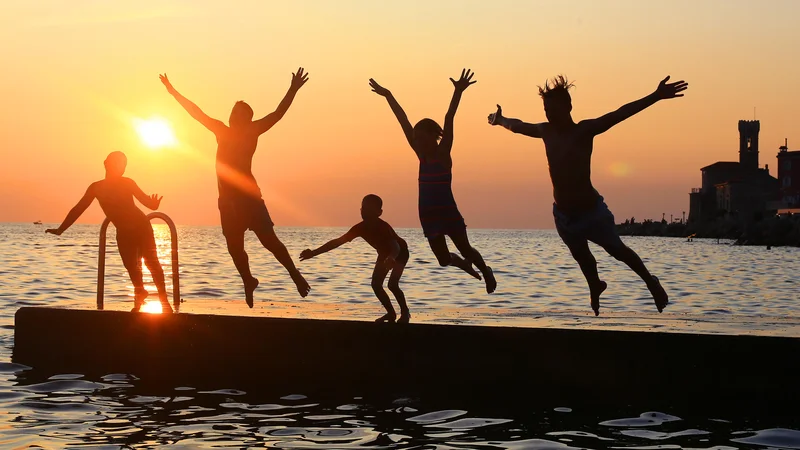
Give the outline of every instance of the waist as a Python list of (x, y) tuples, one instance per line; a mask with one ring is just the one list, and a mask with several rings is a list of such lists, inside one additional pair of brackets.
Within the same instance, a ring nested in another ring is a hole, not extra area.
[(564, 192), (554, 191), (554, 206), (561, 212), (567, 215), (579, 215), (596, 209), (598, 205), (602, 204), (603, 198), (594, 188), (584, 191), (578, 191)]
[(598, 194), (593, 198), (587, 198), (579, 203), (570, 203), (566, 204), (555, 202), (553, 204), (554, 212), (564, 217), (573, 219), (587, 216), (592, 214), (603, 208), (605, 204), (603, 197)]

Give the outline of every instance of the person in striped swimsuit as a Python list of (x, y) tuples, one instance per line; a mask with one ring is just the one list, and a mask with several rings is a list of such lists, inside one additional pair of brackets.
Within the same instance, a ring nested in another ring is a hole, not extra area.
[[(486, 265), (481, 255), (469, 242), (465, 222), (457, 207), (452, 191), (452, 164), (451, 151), (453, 143), (453, 122), (463, 91), (476, 81), (472, 80), (474, 74), (469, 70), (464, 69), (459, 80), (450, 79), (454, 86), (454, 93), (442, 128), (433, 120), (428, 118), (420, 120), (413, 128), (407, 116), (390, 91), (380, 85), (373, 79), (369, 80), (372, 91), (386, 98), (401, 126), (408, 142), (419, 160), (419, 211), (421, 226), (432, 250), (441, 266), (455, 266), (478, 279), (484, 278), (488, 294), (494, 292), (497, 284), (492, 269)], [(462, 256), (450, 252), (446, 240), (448, 235)], [(481, 275), (473, 268), (473, 264), (480, 270)]]

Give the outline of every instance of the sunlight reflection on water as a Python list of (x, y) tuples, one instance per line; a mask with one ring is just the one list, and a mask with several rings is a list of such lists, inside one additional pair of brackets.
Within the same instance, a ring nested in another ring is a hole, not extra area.
[[(220, 385), (214, 391), (198, 391), (188, 385), (170, 388), (164, 393), (141, 389), (135, 376), (114, 373), (92, 381), (79, 374), (64, 374), (44, 379), (26, 379), (24, 367), (9, 362), (13, 343), (13, 313), (21, 305), (59, 305), (85, 298), (89, 307), (93, 306), (97, 264), (98, 225), (77, 225), (60, 238), (43, 234), (43, 228), (25, 224), (2, 224), (0, 230), (0, 407), (0, 448), (11, 448), (38, 445), (49, 448), (81, 445), (190, 448), (262, 446), (288, 448), (562, 449), (577, 448), (724, 448), (759, 447), (800, 448), (800, 426), (796, 420), (678, 417), (668, 412), (645, 412), (641, 410), (585, 411), (578, 405), (532, 405), (528, 414), (512, 417), (460, 410), (430, 408), (412, 398), (385, 405), (369, 405), (357, 397), (344, 404), (323, 404), (297, 393), (266, 399)], [(483, 285), (452, 269), (438, 267), (419, 229), (398, 231), (411, 245), (411, 261), (401, 284), (412, 308), (493, 308), (524, 311), (557, 310), (587, 314), (588, 296), (582, 275), (555, 233), (548, 231), (470, 230), (472, 242), (494, 269), (500, 283), (496, 295), (486, 296)], [(798, 314), (796, 274), (800, 271), (800, 249), (732, 247), (705, 241), (686, 242), (678, 239), (625, 238), (662, 280), (671, 297), (670, 313), (784, 317)], [(241, 299), (241, 285), (218, 227), (179, 227), (182, 292), (185, 298)], [(298, 264), (314, 290), (305, 302), (342, 303), (362, 308), (380, 308), (368, 284), (375, 253), (362, 241), (355, 241), (332, 253)], [(610, 311), (651, 313), (654, 309), (642, 282), (613, 259), (597, 251), (600, 273), (610, 284), (602, 306)], [(246, 242), (254, 272), (263, 282), (256, 294), (258, 302), (297, 302), (299, 298), (284, 270), (251, 234)], [(116, 252), (113, 228), (108, 239), (106, 302), (132, 307), (132, 288)], [(276, 230), (295, 258), (303, 248), (319, 246), (345, 229), (283, 228)], [(166, 225), (155, 225), (159, 255), (171, 290), (170, 241)], [(148, 290), (155, 296), (151, 278), (147, 273)], [(153, 297), (148, 304), (161, 309)]]

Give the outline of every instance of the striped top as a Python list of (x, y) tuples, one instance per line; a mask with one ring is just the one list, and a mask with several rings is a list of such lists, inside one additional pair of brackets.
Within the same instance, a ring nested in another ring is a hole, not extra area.
[(458, 234), (463, 233), (466, 227), (463, 218), (458, 210), (452, 191), (452, 170), (439, 161), (427, 161), (421, 158), (419, 169), (419, 211), (421, 226), (426, 237), (431, 237), (442, 235)]

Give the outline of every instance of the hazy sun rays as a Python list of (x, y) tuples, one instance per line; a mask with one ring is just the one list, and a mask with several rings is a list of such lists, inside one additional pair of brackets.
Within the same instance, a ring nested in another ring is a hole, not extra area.
[[(170, 122), (158, 116), (152, 116), (148, 119), (142, 119), (140, 115), (134, 114), (96, 96), (92, 96), (98, 106), (107, 110), (123, 124), (133, 130), (141, 146), (150, 150), (156, 150), (160, 144), (169, 148), (170, 158), (185, 158), (186, 164), (175, 170), (186, 171), (198, 170), (191, 168), (193, 164), (203, 168), (214, 168), (216, 174), (245, 192), (255, 191), (252, 180), (238, 171), (223, 164), (216, 164), (213, 149), (216, 145), (213, 136), (209, 136), (202, 126), (192, 123), (198, 135), (200, 132), (207, 141), (202, 150), (191, 144), (192, 139), (188, 139), (183, 135), (191, 129), (184, 129), (180, 126), (176, 127), (183, 132), (178, 136), (174, 133)], [(270, 186), (269, 180), (261, 180), (261, 190), (267, 206), (280, 224), (281, 216), (288, 218), (290, 223), (321, 223), (326, 221), (312, 210), (293, 201)], [(298, 178), (302, 171), (302, 162), (298, 161), (297, 168)], [(267, 146), (262, 144), (257, 151), (266, 153)], [(215, 183), (215, 179), (209, 179), (208, 183)], [(155, 155), (160, 152), (147, 152)], [(192, 136), (196, 133), (192, 130)]]
[(155, 150), (165, 148), (171, 148), (176, 146), (178, 142), (170, 124), (165, 120), (158, 117), (154, 117), (147, 119), (133, 118), (133, 124), (135, 129), (142, 142), (149, 148)]

